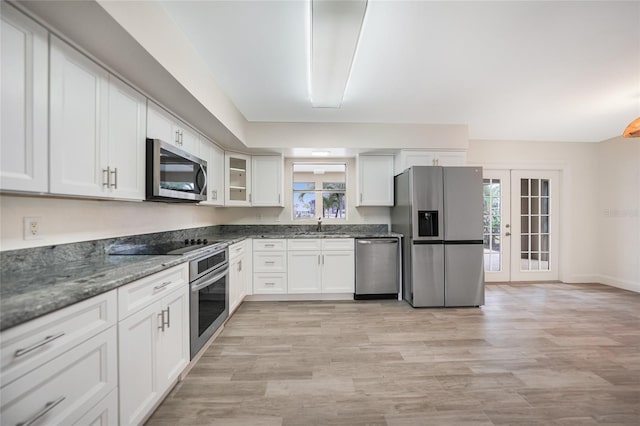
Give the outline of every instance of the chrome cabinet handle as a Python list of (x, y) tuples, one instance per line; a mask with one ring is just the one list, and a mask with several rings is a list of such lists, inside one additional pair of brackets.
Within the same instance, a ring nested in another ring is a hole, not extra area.
[(168, 282), (163, 282), (163, 283), (159, 285), (154, 287), (154, 290), (157, 291), (165, 289), (166, 287), (172, 283), (172, 281), (166, 281)]
[(318, 255), (318, 265), (322, 264), (319, 262), (321, 261), (320, 258), (322, 256)]
[(32, 425), (66, 399), (66, 397), (62, 396), (56, 400), (47, 402), (43, 408), (26, 421), (17, 423), (16, 426), (28, 426)]
[(212, 200), (217, 200), (217, 190), (212, 190), (211, 192)]
[(241, 259), (238, 263), (238, 271), (242, 271), (242, 261)]
[(273, 264), (276, 262), (274, 261), (265, 261), (265, 264)]
[(281, 194), (278, 194), (278, 204), (282, 203), (281, 202)]
[(114, 177), (114, 183), (112, 184), (109, 185), (115, 188), (113, 189), (117, 189), (118, 187), (118, 169), (116, 168), (114, 168), (114, 170), (110, 172)]
[(360, 202), (361, 204), (363, 199), (363, 195), (361, 192), (360, 194)]
[[(107, 187), (107, 189), (110, 185), (111, 172), (110, 167), (105, 168), (107, 169), (103, 169), (103, 187)], [(104, 175), (106, 172), (106, 179), (104, 179)]]
[[(168, 329), (169, 327), (170, 329), (170, 306), (167, 306), (166, 312), (167, 314), (166, 322), (163, 323), (163, 326), (166, 325)], [(163, 315), (163, 320), (164, 318), (164, 313)]]
[(175, 133), (176, 134), (175, 141), (176, 145), (180, 145), (179, 134), (179, 130), (176, 130)]
[(323, 253), (322, 258), (322, 265), (326, 264), (325, 263), (325, 256)]
[(505, 236), (509, 236), (512, 234), (510, 232), (506, 232), (505, 235)]
[(53, 341), (65, 335), (65, 332), (61, 332), (50, 336), (46, 336), (43, 340), (28, 347), (23, 349), (19, 349), (13, 354), (16, 358), (27, 354)]
[(275, 285), (275, 282), (265, 282), (264, 284), (268, 286), (272, 286)]
[(274, 244), (266, 244), (263, 246), (268, 247), (273, 247), (276, 245)]
[(184, 131), (180, 130), (180, 146), (183, 146), (183, 132)]
[(161, 312), (157, 314), (158, 316), (159, 326), (158, 324), (158, 329), (164, 332), (165, 328), (164, 311), (163, 309)]

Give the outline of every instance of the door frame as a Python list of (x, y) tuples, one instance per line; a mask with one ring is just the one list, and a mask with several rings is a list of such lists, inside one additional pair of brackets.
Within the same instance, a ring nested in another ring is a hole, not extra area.
[[(557, 280), (563, 281), (565, 275), (563, 262), (565, 262), (568, 257), (565, 251), (566, 244), (562, 244), (568, 237), (568, 230), (561, 225), (567, 222), (570, 210), (567, 198), (563, 193), (564, 181), (569, 170), (567, 163), (563, 161), (552, 161), (541, 163), (536, 162), (508, 163), (499, 162), (493, 163), (468, 163), (467, 166), (475, 166), (483, 168), (483, 179), (485, 170), (495, 172), (500, 171), (514, 172), (532, 171), (539, 172), (556, 172), (557, 188), (559, 201), (555, 203), (557, 208), (555, 215), (556, 218), (555, 223), (557, 227), (556, 235), (557, 271)], [(511, 272), (508, 278), (508, 282), (514, 281)], [(542, 276), (539, 280), (545, 280)]]

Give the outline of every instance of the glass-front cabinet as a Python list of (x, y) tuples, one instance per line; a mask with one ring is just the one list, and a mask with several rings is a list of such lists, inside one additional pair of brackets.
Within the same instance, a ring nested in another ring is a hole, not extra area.
[(251, 206), (251, 156), (229, 152), (225, 152), (225, 174), (226, 178), (225, 203), (226, 206)]

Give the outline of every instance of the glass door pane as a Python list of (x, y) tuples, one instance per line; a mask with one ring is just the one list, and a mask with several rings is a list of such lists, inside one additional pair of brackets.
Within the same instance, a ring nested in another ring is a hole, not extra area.
[(512, 263), (515, 267), (511, 271), (513, 281), (527, 280), (558, 280), (557, 260), (558, 252), (558, 227), (557, 220), (558, 214), (554, 211), (556, 202), (558, 198), (558, 171), (512, 171), (512, 188), (514, 188), (513, 198), (518, 200), (514, 205), (514, 236), (518, 237), (514, 242), (518, 246), (513, 248)]
[(509, 281), (509, 248), (510, 192), (509, 188), (510, 184), (509, 171), (485, 170), (483, 174), (484, 226), (483, 232), (484, 250), (484, 265), (486, 281)]

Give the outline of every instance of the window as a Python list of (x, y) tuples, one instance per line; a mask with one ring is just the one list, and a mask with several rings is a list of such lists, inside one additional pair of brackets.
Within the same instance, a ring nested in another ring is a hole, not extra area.
[(314, 219), (319, 217), (342, 220), (346, 220), (346, 165), (342, 163), (293, 163), (293, 188), (292, 207), (294, 219)]

